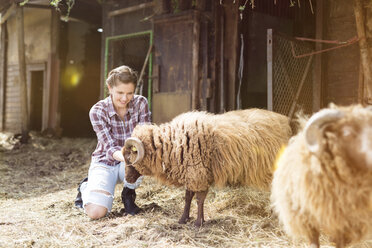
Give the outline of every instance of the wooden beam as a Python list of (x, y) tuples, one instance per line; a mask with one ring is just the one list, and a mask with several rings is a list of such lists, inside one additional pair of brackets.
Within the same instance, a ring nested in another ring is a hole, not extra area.
[(2, 17), (1, 15), (0, 24), (1, 24), (5, 23), (10, 16), (11, 16), (16, 8), (16, 4), (13, 3), (8, 9)]
[(192, 54), (192, 110), (198, 110), (200, 107), (200, 93), (199, 72), (199, 51), (200, 29), (200, 17), (198, 12), (197, 11), (195, 18), (194, 16), (193, 33)]
[[(227, 93), (226, 105), (225, 106), (227, 111), (236, 109), (236, 87), (238, 66), (238, 59), (240, 38), (238, 30), (239, 17), (239, 13), (238, 4), (234, 4), (233, 1), (224, 1), (224, 5), (223, 7), (225, 15), (224, 42), (224, 52), (223, 57), (227, 62), (226, 67), (224, 64), (226, 74), (226, 78), (225, 85)], [(224, 63), (223, 61), (220, 62)]]
[(363, 4), (362, 0), (354, 0), (354, 12), (356, 20), (356, 26), (357, 32), (359, 39), (359, 44), (361, 61), (363, 70), (364, 78), (364, 83), (366, 86), (368, 92), (367, 97), (367, 102), (372, 105), (372, 71), (370, 66), (372, 63), (371, 56), (368, 50), (368, 46), (366, 36), (365, 24), (365, 20)]
[(6, 79), (7, 59), (7, 25), (2, 23), (1, 28), (1, 34), (0, 43), (1, 41), (0, 48), (1, 46), (0, 53), (0, 131), (4, 131), (4, 123), (5, 117), (4, 119), (5, 113), (4, 109), (5, 103), (5, 96), (4, 92), (5, 92)]
[(306, 65), (305, 70), (303, 74), (300, 82), (299, 87), (297, 90), (296, 94), (291, 106), (288, 116), (291, 121), (295, 112), (295, 108), (296, 106), (301, 92), (305, 81), (309, 72), (311, 63), (312, 63), (313, 57), (315, 55), (311, 55), (308, 60)]
[[(313, 73), (314, 71), (313, 84), (313, 103), (312, 110), (313, 112), (317, 112), (322, 106), (322, 96), (321, 92), (322, 86), (322, 57), (322, 53), (315, 55), (315, 61), (314, 68)], [(323, 33), (324, 11), (324, 4), (323, 0), (317, 0), (316, 9), (316, 28), (315, 33), (316, 31), (316, 37), (314, 37), (318, 40), (322, 40), (323, 38)], [(323, 46), (322, 43), (318, 42), (315, 45), (315, 50), (318, 51), (322, 50)]]
[(22, 130), (22, 134), (21, 143), (27, 143), (28, 140), (29, 124), (28, 106), (27, 101), (27, 89), (26, 66), (25, 50), (24, 35), (24, 22), (23, 7), (16, 7), (16, 22), (17, 30), (18, 56), (19, 74), (21, 94), (21, 110)]
[(151, 53), (153, 48), (153, 45), (150, 45), (149, 49), (148, 49), (146, 57), (143, 65), (138, 79), (138, 83), (135, 92), (135, 94), (139, 94), (142, 95), (143, 93), (143, 86), (144, 84), (142, 79), (144, 74), (144, 71), (146, 67)]
[(47, 105), (43, 106), (47, 107), (46, 112), (45, 122), (43, 126), (47, 126), (47, 130), (53, 134), (58, 136), (60, 131), (59, 107), (59, 81), (60, 65), (58, 49), (59, 37), (59, 27), (60, 23), (59, 16), (58, 12), (52, 11), (51, 33), (52, 31), (51, 40), (51, 52), (48, 57), (47, 78), (47, 84), (45, 89), (48, 93), (47, 101), (48, 101)]
[(54, 7), (50, 5), (47, 5), (37, 4), (28, 3), (26, 4), (22, 7), (27, 8), (31, 8), (46, 9), (54, 9)]
[(149, 8), (154, 6), (154, 2), (150, 2), (146, 3), (143, 3), (138, 5), (125, 8), (112, 11), (109, 12), (108, 15), (109, 18), (119, 15), (126, 14), (128, 13), (137, 11), (143, 9)]
[(274, 111), (273, 106), (273, 30), (271, 29), (267, 29), (267, 109), (271, 111)]

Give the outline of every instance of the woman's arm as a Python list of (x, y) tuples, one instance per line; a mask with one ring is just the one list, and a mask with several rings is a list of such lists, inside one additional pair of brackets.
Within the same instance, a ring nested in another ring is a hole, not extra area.
[(99, 143), (103, 144), (106, 152), (106, 157), (108, 161), (114, 162), (114, 160), (118, 160), (113, 155), (116, 151), (120, 152), (121, 148), (121, 147), (118, 142), (113, 136), (111, 132), (111, 126), (108, 120), (107, 114), (105, 109), (101, 106), (94, 105), (96, 106), (93, 106), (89, 113), (90, 120), (93, 127), (93, 129), (96, 133)]

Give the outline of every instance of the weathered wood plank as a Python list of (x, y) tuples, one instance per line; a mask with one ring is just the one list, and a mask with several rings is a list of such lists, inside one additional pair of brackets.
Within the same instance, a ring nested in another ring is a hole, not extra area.
[(4, 131), (4, 117), (3, 119), (4, 113), (4, 107), (5, 95), (4, 95), (6, 83), (6, 77), (7, 73), (6, 69), (7, 61), (7, 52), (6, 54), (7, 48), (7, 25), (2, 23), (1, 27), (0, 48), (1, 46), (0, 55), (0, 131)]
[[(313, 104), (312, 108), (313, 112), (315, 112), (319, 110), (322, 106), (321, 92), (322, 84), (323, 73), (322, 68), (322, 59), (323, 55), (321, 54), (317, 54), (319, 55), (315, 55), (314, 67), (313, 88)], [(324, 4), (323, 0), (318, 0), (316, 6), (316, 39), (323, 39), (323, 32), (324, 12)], [(315, 48), (316, 51), (319, 51), (323, 49), (323, 47), (322, 43), (316, 43)]]
[(16, 11), (17, 27), (17, 31), (18, 55), (19, 69), (21, 88), (21, 105), (22, 127), (22, 135), (21, 142), (26, 143), (28, 139), (29, 124), (28, 123), (28, 111), (27, 90), (26, 67), (25, 51), (24, 34), (24, 22), (23, 7), (17, 7)]
[(121, 15), (136, 11), (147, 8), (150, 8), (154, 6), (154, 2), (149, 2), (147, 3), (143, 3), (138, 5), (125, 8), (112, 11), (109, 12), (108, 15), (109, 18), (119, 15)]

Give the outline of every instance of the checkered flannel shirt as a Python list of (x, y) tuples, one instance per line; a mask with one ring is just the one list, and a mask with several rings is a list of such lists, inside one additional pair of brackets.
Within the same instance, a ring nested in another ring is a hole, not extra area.
[(134, 129), (137, 124), (146, 124), (151, 123), (151, 113), (149, 110), (147, 99), (145, 97), (138, 95), (134, 95), (133, 99), (128, 104), (128, 110), (124, 117), (124, 121), (120, 119), (119, 115), (115, 112), (111, 96), (109, 96), (95, 104), (90, 110), (89, 114), (90, 120), (94, 130), (96, 133), (98, 142), (95, 150), (92, 154), (92, 161), (103, 163), (107, 165), (113, 166), (119, 163), (121, 163), (113, 158), (113, 153), (121, 149), (124, 145), (125, 140), (130, 137)]

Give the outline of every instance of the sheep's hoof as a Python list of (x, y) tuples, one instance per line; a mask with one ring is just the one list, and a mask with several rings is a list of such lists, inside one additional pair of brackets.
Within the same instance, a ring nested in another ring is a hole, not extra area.
[(205, 221), (203, 220), (197, 220), (199, 219), (196, 220), (194, 225), (196, 226), (194, 227), (201, 227)]
[(179, 219), (178, 223), (181, 224), (186, 224), (189, 219), (190, 218), (181, 217), (183, 218)]

